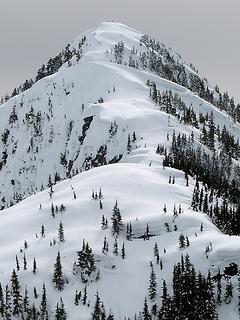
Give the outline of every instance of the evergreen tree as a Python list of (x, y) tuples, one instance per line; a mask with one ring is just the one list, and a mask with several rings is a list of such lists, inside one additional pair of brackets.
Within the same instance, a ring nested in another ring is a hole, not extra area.
[(93, 312), (92, 315), (92, 320), (101, 320), (102, 318), (102, 312), (101, 301), (98, 293), (97, 291), (96, 298), (96, 299)]
[(37, 299), (38, 297), (38, 295), (36, 287), (34, 285), (33, 293), (34, 291), (34, 298)]
[(64, 288), (64, 282), (63, 278), (62, 267), (60, 253), (58, 252), (56, 259), (56, 261), (54, 265), (54, 271), (53, 278), (52, 280), (55, 287), (57, 289), (60, 291), (62, 291)]
[(108, 243), (105, 235), (104, 240), (104, 242), (102, 250), (103, 253), (106, 253), (108, 250)]
[(54, 219), (55, 217), (55, 209), (53, 203), (51, 205), (51, 214)]
[(60, 303), (61, 304), (57, 303), (55, 314), (55, 319), (58, 320), (66, 320), (67, 318), (67, 317), (64, 305), (62, 298), (60, 298)]
[(42, 224), (41, 229), (41, 237), (45, 237), (45, 228)]
[(185, 237), (182, 233), (179, 237), (179, 245), (180, 249), (184, 249), (185, 247)]
[(221, 279), (220, 270), (218, 270), (217, 281), (217, 303), (219, 306), (222, 302), (222, 290)]
[(25, 288), (25, 292), (23, 300), (23, 304), (24, 312), (29, 312), (29, 299), (27, 287)]
[(25, 252), (23, 258), (24, 270), (27, 270), (27, 260), (25, 254)]
[(121, 215), (120, 210), (118, 207), (118, 205), (117, 200), (113, 208), (111, 220), (112, 222), (112, 234), (114, 235), (118, 235), (122, 229), (123, 228), (122, 219)]
[(12, 317), (11, 306), (11, 295), (8, 285), (6, 285), (5, 290), (5, 300), (4, 313), (6, 320), (10, 320), (12, 319), (11, 315)]
[(113, 245), (113, 253), (116, 257), (118, 254), (118, 244), (117, 239), (116, 237)]
[(174, 317), (172, 315), (172, 303), (171, 299), (168, 294), (167, 287), (165, 280), (163, 280), (162, 295), (162, 306), (161, 306), (158, 318), (162, 320), (174, 319)]
[(16, 268), (18, 272), (20, 269), (18, 258), (17, 254), (16, 257)]
[(229, 281), (226, 286), (224, 297), (224, 300), (226, 304), (229, 304), (231, 301), (233, 297), (233, 286), (231, 281)]
[(83, 298), (82, 299), (83, 305), (86, 305), (87, 299), (87, 289), (86, 285), (85, 285), (83, 293)]
[(33, 265), (33, 272), (34, 276), (36, 273), (37, 265), (36, 264), (36, 260), (34, 256)]
[(149, 312), (147, 301), (147, 299), (145, 298), (143, 311), (142, 314), (143, 320), (151, 320), (151, 316)]
[(123, 242), (121, 250), (121, 255), (122, 259), (125, 259), (126, 255), (125, 251), (125, 247), (124, 242)]
[(149, 291), (149, 297), (151, 301), (154, 301), (156, 296), (157, 288), (156, 275), (153, 268), (152, 266), (151, 270), (152, 268), (149, 281), (148, 293)]
[(127, 224), (126, 236), (127, 240), (131, 240), (133, 235), (132, 234), (132, 227), (131, 223), (132, 222), (128, 223)]
[(58, 234), (58, 238), (60, 242), (64, 242), (65, 241), (64, 234), (64, 230), (62, 221), (60, 221), (59, 225)]
[(5, 306), (4, 303), (4, 295), (1, 283), (0, 284), (0, 315), (3, 319)]
[(20, 286), (17, 274), (13, 268), (13, 270), (11, 278), (12, 288), (13, 306), (13, 315), (18, 316), (22, 313), (22, 297), (20, 291)]
[(42, 295), (42, 296), (40, 308), (40, 320), (48, 320), (48, 316), (47, 303), (47, 296), (45, 284), (43, 282)]
[(85, 241), (83, 240), (82, 250), (77, 253), (78, 254), (77, 267), (79, 270), (81, 274), (81, 278), (83, 283), (84, 283), (88, 282), (91, 275), (96, 269), (94, 255), (92, 252), (92, 249), (90, 248), (88, 243), (85, 244)]

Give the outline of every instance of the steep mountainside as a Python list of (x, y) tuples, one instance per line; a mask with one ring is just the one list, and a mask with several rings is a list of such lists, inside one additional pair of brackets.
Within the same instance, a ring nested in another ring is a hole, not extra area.
[[(3, 319), (64, 319), (63, 301), (68, 319), (104, 319), (103, 307), (98, 304), (100, 298), (108, 319), (123, 319), (186, 319), (186, 309), (189, 319), (214, 319), (239, 318), (238, 303), (238, 269), (240, 253), (240, 208), (239, 204), (240, 188), (240, 148), (238, 140), (240, 133), (240, 108), (226, 93), (222, 93), (199, 75), (197, 70), (166, 46), (122, 24), (105, 22), (98, 27), (79, 36), (58, 55), (39, 69), (36, 79), (15, 90), (11, 98), (0, 106), (0, 129), (2, 133), (0, 171), (0, 195), (2, 211), (0, 215), (0, 283), (0, 314)], [(193, 298), (197, 306), (193, 315), (186, 302)], [(42, 293), (43, 283), (47, 292), (47, 300)], [(58, 263), (54, 266), (59, 251)], [(165, 280), (168, 291), (166, 295)], [(19, 293), (18, 280), (21, 288)]]

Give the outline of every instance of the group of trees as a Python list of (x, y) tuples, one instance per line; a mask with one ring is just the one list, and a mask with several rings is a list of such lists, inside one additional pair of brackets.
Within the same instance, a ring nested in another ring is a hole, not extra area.
[[(174, 132), (172, 139), (172, 144), (169, 153), (165, 148), (164, 155), (163, 165), (173, 167), (184, 171), (185, 173), (196, 177), (196, 185), (193, 192), (192, 208), (197, 211), (202, 211), (208, 214), (219, 227), (224, 231), (230, 234), (240, 234), (240, 217), (238, 213), (240, 209), (239, 199), (240, 199), (239, 177), (237, 174), (237, 170), (233, 178), (231, 174), (232, 170), (232, 161), (226, 161), (226, 156), (221, 153), (218, 154), (215, 152), (211, 155), (207, 153), (200, 147), (194, 147), (193, 143), (194, 139), (194, 135), (187, 137), (185, 134), (176, 136)], [(200, 180), (202, 184), (202, 188), (199, 188)]]
[[(198, 187), (194, 189), (193, 196), (192, 206), (194, 210), (203, 211), (209, 215), (221, 230), (230, 234), (240, 235), (240, 218), (239, 214), (240, 206), (239, 202), (240, 196), (240, 173), (239, 166), (232, 161), (240, 159), (240, 148), (239, 141), (227, 130), (225, 124), (222, 129), (215, 125), (213, 113), (207, 114), (199, 113), (199, 116), (179, 98), (177, 94), (173, 95), (171, 91), (167, 91), (162, 93), (158, 90), (155, 83), (148, 81), (150, 89), (150, 96), (155, 103), (160, 106), (160, 109), (178, 118), (179, 121), (197, 127), (202, 133), (200, 139), (201, 143), (207, 147), (210, 151), (206, 151), (200, 144), (197, 146), (194, 141), (194, 137), (193, 133), (188, 138), (185, 134), (176, 136), (173, 132), (171, 149), (168, 151), (162, 146), (158, 145), (156, 152), (164, 156), (163, 165), (173, 167), (184, 171), (186, 176), (190, 175), (196, 177)], [(203, 183), (203, 188), (199, 191), (199, 181)], [(217, 196), (214, 203), (212, 199), (214, 193)]]
[[(35, 286), (33, 289), (35, 302), (31, 300), (28, 290), (26, 286), (25, 286), (24, 294), (19, 280), (17, 272), (13, 270), (11, 278), (11, 285), (7, 285), (3, 288), (0, 282), (0, 315), (1, 319), (8, 320), (16, 319), (35, 320), (45, 320), (49, 319), (49, 314), (47, 304), (47, 296), (46, 287), (43, 282), (42, 290), (41, 301), (39, 306), (37, 306), (38, 302), (37, 300), (39, 295)], [(60, 302), (57, 304), (55, 313), (54, 318), (60, 320), (66, 320), (66, 314), (64, 304), (61, 297)]]
[(154, 39), (147, 35), (143, 35), (140, 40), (140, 45), (145, 45), (149, 51), (140, 53), (140, 58), (141, 64), (144, 69), (148, 67), (151, 70), (156, 72), (160, 76), (185, 87), (192, 91), (200, 97), (214, 105), (221, 110), (223, 110), (231, 116), (234, 121), (240, 122), (240, 104), (235, 105), (234, 98), (230, 98), (227, 92), (221, 93), (216, 85), (214, 90), (209, 88), (207, 80), (202, 78), (197, 74), (196, 70), (192, 65), (193, 72), (189, 71), (185, 66), (182, 60), (178, 58), (168, 49), (162, 44), (161, 44)]
[(77, 260), (74, 264), (74, 273), (80, 273), (81, 279), (83, 283), (87, 283), (88, 281), (92, 280), (91, 277), (95, 272), (96, 271), (96, 267), (94, 255), (91, 248), (88, 243), (88, 241), (86, 244), (84, 239), (83, 241), (82, 248), (81, 250), (77, 252), (78, 258)]
[(82, 47), (86, 41), (86, 37), (84, 36), (79, 43), (77, 49), (75, 48), (71, 48), (70, 44), (67, 45), (64, 50), (61, 51), (58, 55), (53, 58), (50, 58), (48, 62), (44, 64), (38, 69), (36, 77), (34, 81), (33, 79), (27, 80), (21, 85), (17, 88), (14, 89), (11, 95), (7, 94), (3, 97), (1, 98), (0, 103), (1, 104), (4, 102), (8, 101), (10, 98), (15, 96), (23, 92), (32, 87), (34, 83), (45, 77), (55, 73), (56, 72), (57, 72), (62, 65), (68, 62), (69, 67), (71, 65), (70, 61), (75, 55), (77, 63), (79, 61), (82, 55)]
[(185, 124), (191, 125), (199, 129), (202, 133), (201, 138), (201, 142), (209, 148), (209, 149), (214, 150), (215, 146), (215, 140), (217, 140), (223, 153), (228, 155), (231, 158), (239, 159), (240, 155), (240, 149), (239, 140), (236, 140), (232, 134), (227, 130), (225, 124), (222, 129), (215, 125), (213, 112), (204, 114), (201, 112), (199, 112), (198, 116), (191, 106), (188, 107), (182, 100), (176, 92), (173, 96), (172, 90), (166, 90), (161, 93), (157, 88), (155, 82), (150, 82), (148, 79), (147, 84), (150, 89), (150, 96), (155, 103), (159, 106), (161, 110), (176, 117), (179, 121)]
[[(148, 291), (149, 303), (147, 298), (145, 298), (143, 310), (139, 315), (135, 315), (135, 319), (148, 320), (155, 319), (162, 320), (177, 319), (182, 320), (186, 319), (193, 320), (214, 320), (218, 319), (216, 308), (223, 303), (229, 304), (234, 296), (233, 285), (227, 276), (224, 286), (224, 293), (222, 286), (222, 278), (220, 271), (213, 278), (209, 270), (207, 277), (200, 272), (197, 272), (188, 255), (184, 256), (182, 254), (180, 263), (174, 264), (171, 291), (167, 286), (167, 282), (163, 279), (161, 289), (161, 296), (158, 298), (158, 286), (159, 284), (152, 263), (150, 263), (151, 270), (150, 274)], [(156, 302), (160, 299), (160, 305)], [(156, 244), (154, 250), (156, 253)]]

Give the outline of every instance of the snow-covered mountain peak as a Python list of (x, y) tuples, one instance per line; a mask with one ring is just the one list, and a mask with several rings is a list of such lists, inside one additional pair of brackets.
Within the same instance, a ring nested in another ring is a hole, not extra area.
[[(23, 287), (27, 282), (36, 287), (31, 297), (42, 314), (42, 303), (35, 291), (40, 292), (43, 281), (46, 285), (49, 296), (47, 311), (51, 320), (54, 316), (56, 303), (63, 297), (69, 320), (78, 320), (80, 311), (83, 319), (89, 319), (94, 306), (95, 297), (97, 289), (109, 315), (110, 309), (117, 320), (121, 320), (141, 310), (146, 295), (154, 318), (154, 312), (161, 310), (162, 278), (171, 289), (173, 265), (189, 256), (197, 271), (201, 271), (205, 277), (209, 269), (213, 277), (224, 277), (223, 288), (229, 288), (229, 278), (236, 288), (237, 279), (235, 267), (239, 262), (239, 221), (240, 149), (238, 139), (240, 135), (240, 108), (226, 93), (222, 94), (217, 87), (214, 88), (177, 54), (156, 40), (119, 23), (103, 22), (97, 28), (89, 30), (77, 37), (58, 54), (39, 69), (35, 80), (24, 82), (0, 108), (0, 128), (1, 132), (0, 153), (0, 203), (3, 210), (0, 216), (0, 233), (3, 246), (0, 256), (0, 270), (5, 286), (9, 277), (9, 270), (15, 266), (15, 258)], [(91, 244), (97, 269), (85, 275), (80, 262), (76, 262), (76, 252), (80, 252), (83, 238)], [(52, 266), (59, 250), (62, 258), (64, 291), (52, 285)], [(236, 289), (233, 301), (229, 306), (229, 292), (226, 304), (218, 307), (219, 319), (223, 320), (230, 311), (233, 319), (237, 319)], [(151, 270), (156, 272), (158, 283), (154, 298), (148, 296), (148, 277)], [(122, 223), (119, 233), (113, 232), (113, 212)], [(37, 271), (33, 275), (25, 256), (32, 262), (37, 258)], [(118, 244), (122, 246), (121, 256), (116, 252)], [(230, 264), (232, 275), (224, 274)], [(119, 309), (118, 295), (122, 296), (122, 305)], [(14, 237), (5, 231), (9, 229), (13, 230)], [(23, 265), (19, 266), (19, 258), (23, 259)], [(64, 226), (65, 239), (61, 238)], [(46, 313), (41, 319), (46, 319)]]

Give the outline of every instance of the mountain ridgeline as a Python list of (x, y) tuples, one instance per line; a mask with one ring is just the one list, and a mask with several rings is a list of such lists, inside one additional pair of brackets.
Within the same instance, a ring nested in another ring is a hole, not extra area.
[(64, 319), (122, 320), (227, 319), (239, 319), (240, 279), (240, 143), (240, 105), (235, 103), (234, 99), (201, 76), (193, 65), (185, 62), (179, 54), (149, 36), (118, 23), (105, 22), (77, 37), (56, 56), (40, 67), (35, 78), (28, 80), (1, 99), (0, 114), (1, 139), (0, 144), (0, 231), (3, 249), (0, 255), (0, 315), (3, 320), (22, 319), (29, 320)]

